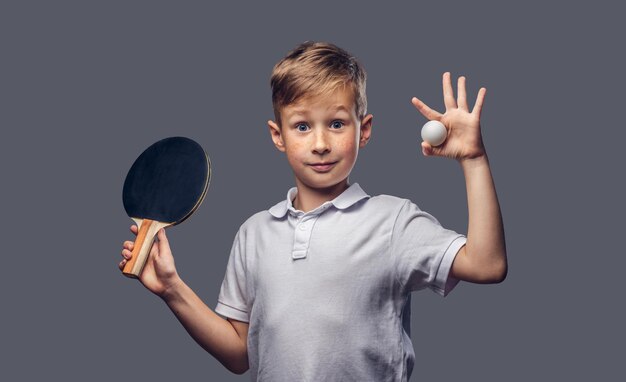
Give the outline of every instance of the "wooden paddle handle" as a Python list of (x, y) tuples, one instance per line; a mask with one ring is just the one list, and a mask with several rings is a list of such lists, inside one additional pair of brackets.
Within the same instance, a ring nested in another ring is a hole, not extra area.
[(135, 240), (131, 258), (124, 267), (123, 274), (128, 277), (134, 278), (138, 278), (141, 273), (150, 253), (151, 248), (155, 237), (159, 229), (163, 227), (163, 225), (156, 221), (148, 219), (144, 219), (138, 223), (139, 231)]

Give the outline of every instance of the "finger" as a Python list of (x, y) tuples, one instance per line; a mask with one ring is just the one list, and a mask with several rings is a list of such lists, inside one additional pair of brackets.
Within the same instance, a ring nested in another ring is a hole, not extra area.
[(479, 91), (477, 97), (476, 102), (472, 111), (472, 114), (475, 114), (480, 120), (480, 116), (482, 109), (486, 92), (486, 88), (482, 87)]
[(126, 260), (122, 260), (118, 265), (118, 267), (120, 270), (124, 270), (123, 269), (126, 263)]
[(134, 247), (134, 242), (130, 241), (125, 241), (123, 244), (123, 248), (132, 251)]
[(132, 252), (126, 249), (122, 250), (121, 254), (124, 259), (129, 260), (132, 256)]
[(463, 75), (458, 78), (457, 90), (458, 98), (457, 104), (458, 102), (458, 107), (461, 109), (469, 112), (466, 97), (466, 79)]
[(434, 110), (433, 110), (416, 97), (413, 97), (411, 101), (413, 104), (418, 110), (423, 115), (429, 120), (438, 120), (443, 116), (438, 112)]
[(130, 229), (132, 233), (136, 235), (138, 233), (138, 229), (137, 225), (131, 225)]
[(446, 107), (446, 111), (453, 109), (457, 107), (456, 102), (454, 98), (453, 89), (451, 83), (451, 76), (450, 72), (445, 72), (443, 75), (443, 85), (444, 103)]

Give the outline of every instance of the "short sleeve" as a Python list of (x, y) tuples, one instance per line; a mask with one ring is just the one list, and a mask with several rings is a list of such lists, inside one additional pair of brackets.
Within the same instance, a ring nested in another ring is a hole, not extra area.
[(243, 235), (240, 229), (236, 235), (233, 244), (227, 266), (224, 279), (222, 283), (215, 311), (224, 316), (245, 322), (249, 322), (248, 290), (247, 285), (246, 268), (244, 252), (245, 245)]
[(410, 292), (428, 287), (441, 296), (445, 296), (458, 284), (459, 280), (449, 276), (450, 269), (457, 253), (466, 242), (466, 236), (442, 227), (438, 221), (431, 215), (419, 209), (419, 207), (407, 199), (400, 210), (393, 227), (390, 245), (394, 261), (397, 280), (400, 284), (403, 291)]

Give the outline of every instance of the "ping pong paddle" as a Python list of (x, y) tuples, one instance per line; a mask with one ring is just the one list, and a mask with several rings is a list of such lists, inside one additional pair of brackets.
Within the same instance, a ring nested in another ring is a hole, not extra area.
[(131, 258), (124, 267), (123, 274), (129, 277), (138, 278), (148, 258), (154, 238), (160, 229), (181, 223), (194, 213), (204, 199), (208, 188), (211, 174), (211, 165), (209, 157), (198, 143), (186, 137), (169, 137), (161, 140), (151, 145), (135, 160), (126, 177), (123, 188), (123, 203), (128, 216), (132, 218), (139, 227)]

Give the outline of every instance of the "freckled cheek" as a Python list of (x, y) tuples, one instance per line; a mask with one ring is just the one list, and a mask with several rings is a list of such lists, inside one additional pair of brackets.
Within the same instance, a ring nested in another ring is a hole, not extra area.
[(340, 143), (335, 147), (346, 157), (352, 157), (356, 155), (356, 151), (357, 143), (353, 141), (345, 141)]
[(297, 160), (298, 159), (302, 156), (305, 151), (305, 148), (303, 144), (295, 143), (290, 143), (290, 144), (287, 149), (287, 153), (289, 158), (293, 160)]

